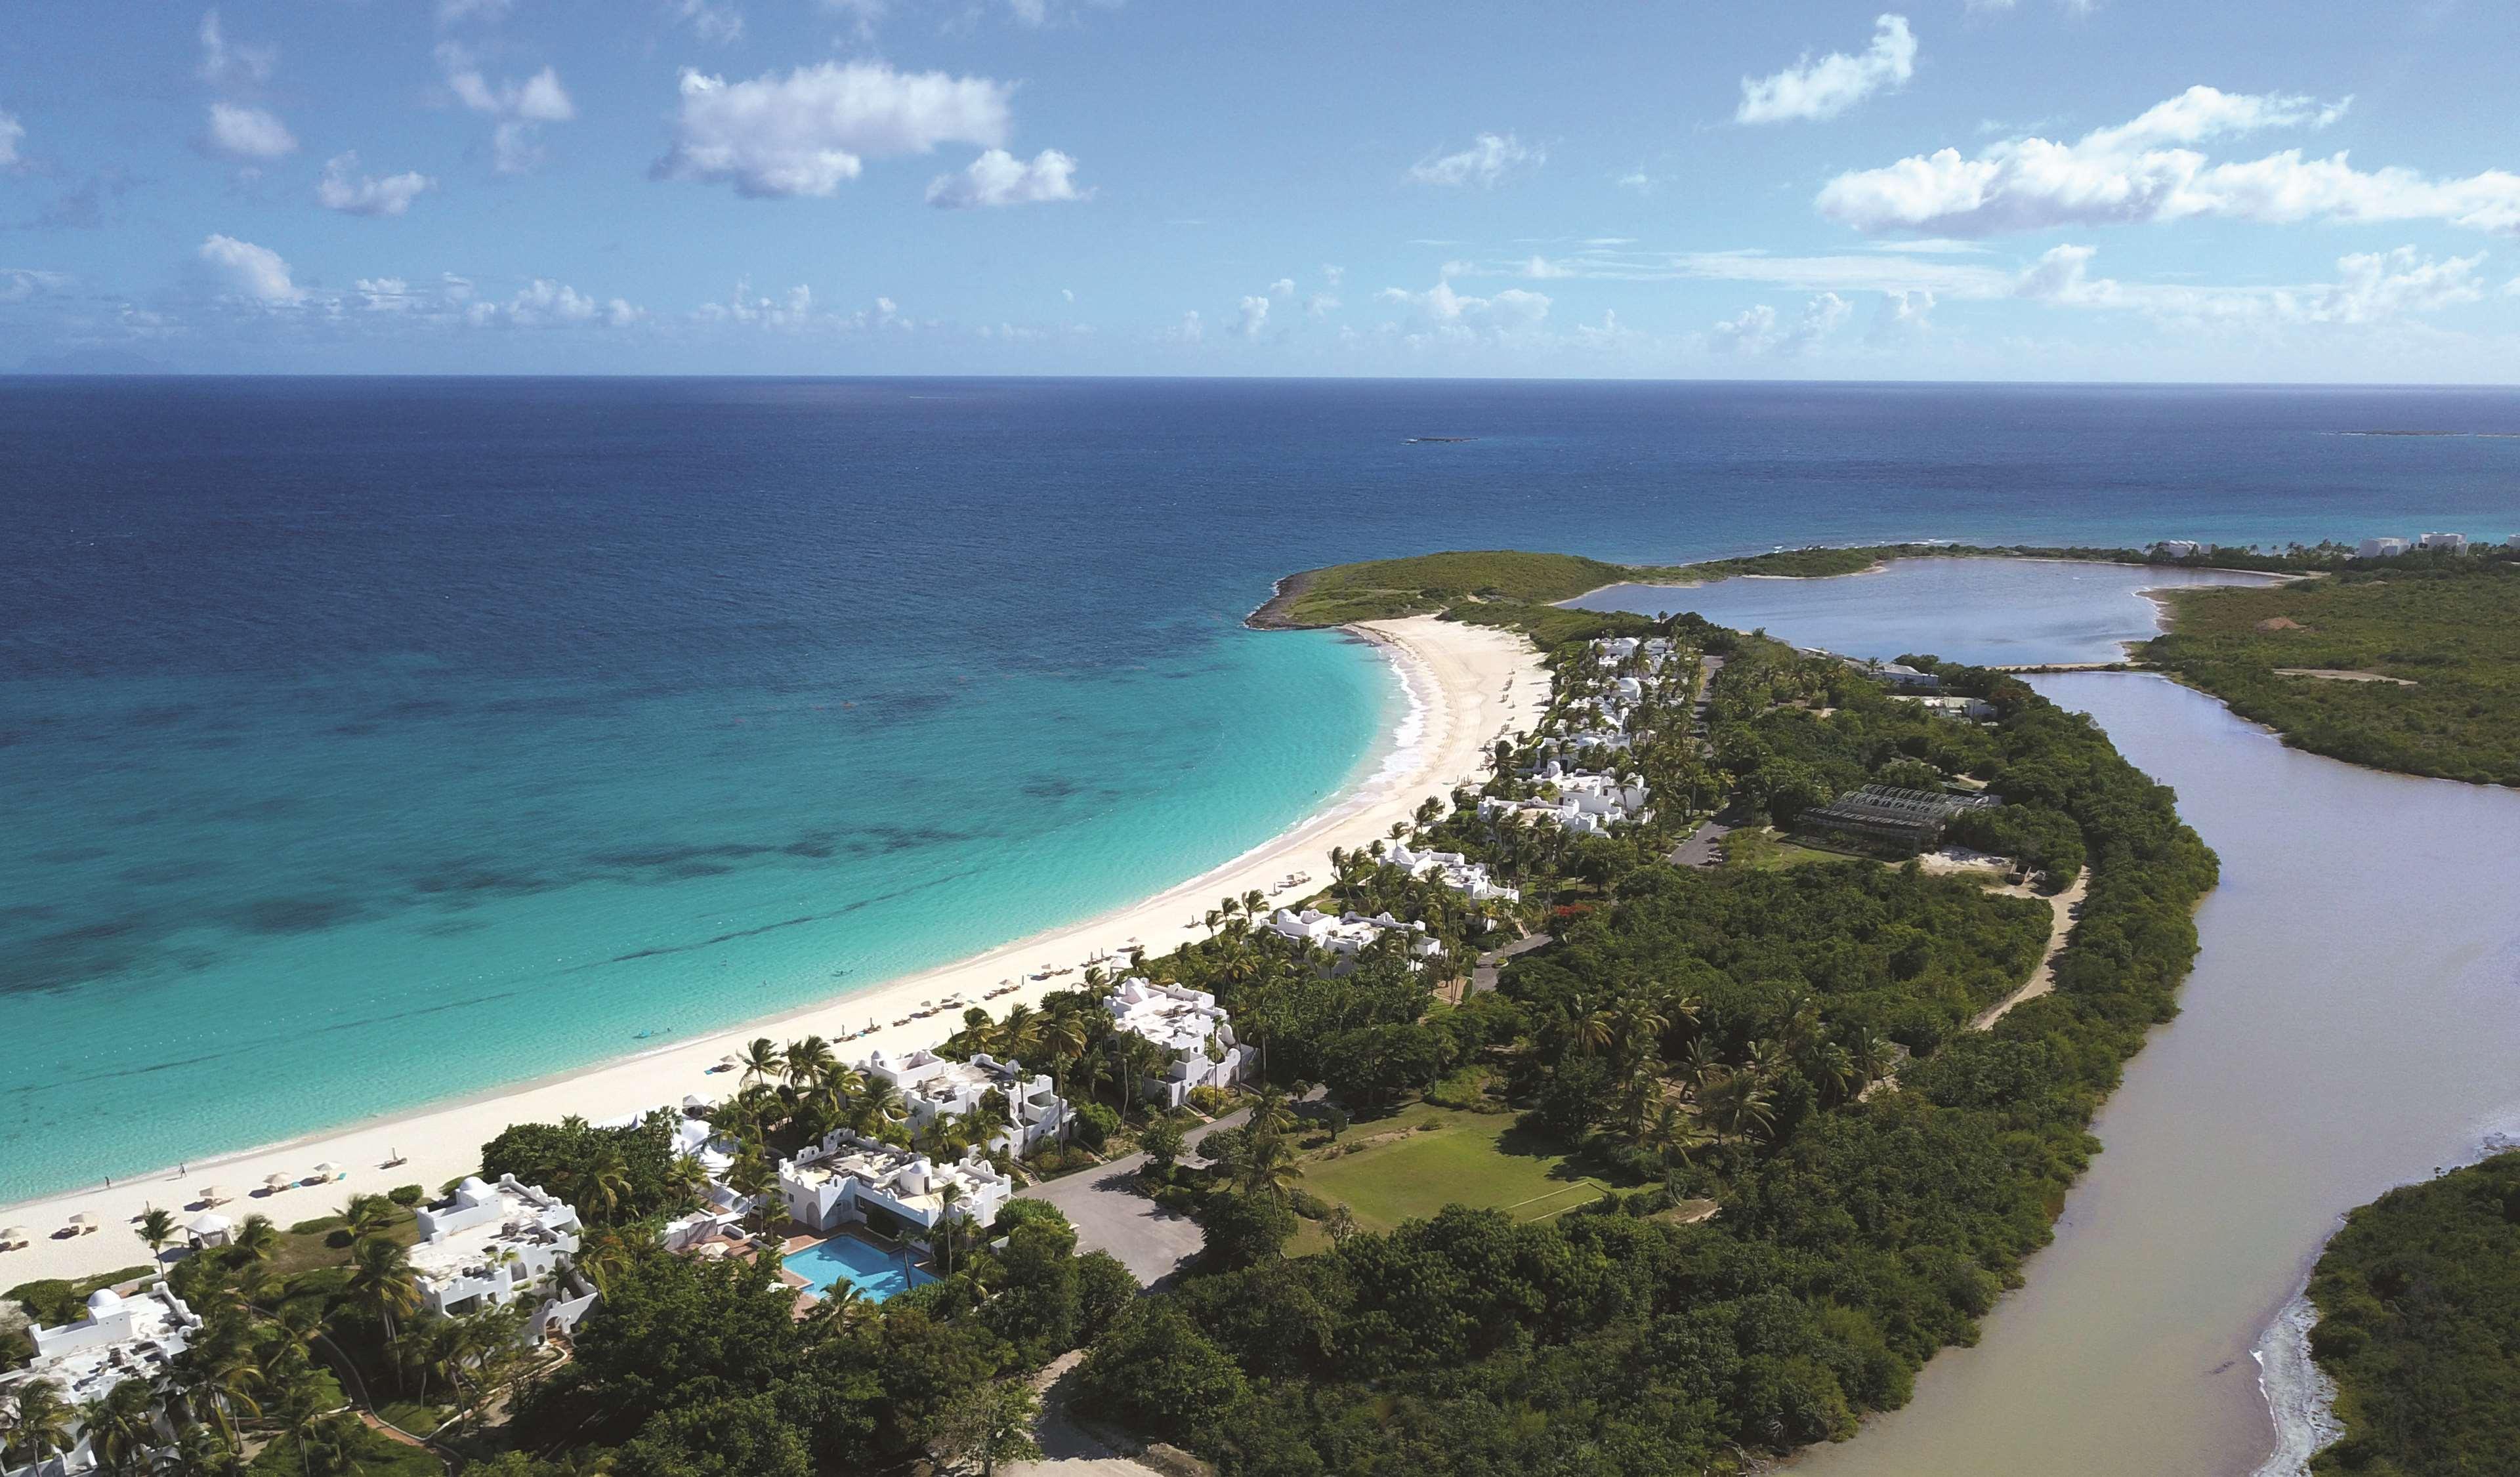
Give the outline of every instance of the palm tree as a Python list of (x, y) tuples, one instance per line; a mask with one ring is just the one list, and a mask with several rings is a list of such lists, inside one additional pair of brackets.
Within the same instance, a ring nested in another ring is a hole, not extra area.
[(778, 1045), (768, 1037), (754, 1039), (742, 1054), (742, 1080), (747, 1084), (766, 1081), (779, 1075), (784, 1064), (784, 1054)]
[(379, 1237), (354, 1243), (345, 1291), (377, 1313), (390, 1345), (397, 1338), (397, 1320), (410, 1318), (419, 1310), (420, 1295), (406, 1247)]
[(1710, 1141), (1710, 1136), (1694, 1116), (1675, 1102), (1665, 1100), (1655, 1107), (1639, 1141), (1642, 1146), (1658, 1152), (1667, 1164), (1675, 1159), (1685, 1163), (1691, 1162), (1691, 1151)]
[(801, 1320), (801, 1330), (807, 1347), (817, 1346), (841, 1334), (874, 1305), (865, 1301), (862, 1293), (855, 1283), (843, 1278), (835, 1281)]
[(1250, 1124), (1236, 1135), (1227, 1151), (1228, 1166), (1237, 1185), (1246, 1195), (1282, 1195), (1301, 1172), (1295, 1167), (1293, 1149), (1282, 1136), (1258, 1124)]
[(266, 1262), (277, 1253), (280, 1242), (280, 1231), (267, 1216), (258, 1213), (248, 1216), (232, 1237), (232, 1245), (251, 1263)]
[(772, 1198), (769, 1192), (777, 1183), (776, 1173), (767, 1157), (757, 1145), (746, 1143), (728, 1172), (728, 1185), (750, 1201), (747, 1217), (757, 1230), (766, 1227)]
[(262, 1410), (253, 1393), (263, 1385), (264, 1373), (250, 1349), (242, 1339), (224, 1340), (203, 1351), (185, 1393), (197, 1418), (216, 1429), (231, 1452), (237, 1445), (236, 1417), (239, 1411), (258, 1417)]
[(607, 1218), (635, 1192), (626, 1160), (618, 1149), (608, 1147), (583, 1168), (574, 1186), (577, 1197), (591, 1208), (600, 1207)]
[(800, 1041), (789, 1043), (783, 1054), (783, 1066), (788, 1082), (800, 1086), (811, 1084), (838, 1062), (830, 1045), (821, 1035), (810, 1035)]
[(1745, 1141), (1751, 1135), (1764, 1133), (1773, 1127), (1773, 1097), (1754, 1074), (1746, 1072), (1726, 1072), (1700, 1090), (1701, 1110), (1721, 1139)]
[(1030, 1056), (1041, 1042), (1044, 1022), (1039, 1013), (1030, 1006), (1020, 1002), (1011, 1007), (1001, 1025), (999, 1039), (1005, 1054), (1018, 1060)]
[(1896, 1061), (1896, 1047), (1886, 1039), (1869, 1030), (1858, 1031), (1847, 1046), (1850, 1064), (1866, 1088), (1889, 1075)]
[(153, 1253), (153, 1263), (161, 1259), (163, 1247), (175, 1237), (175, 1222), (170, 1212), (160, 1208), (151, 1207), (144, 1212), (137, 1232)]
[(629, 1265), (635, 1253), (632, 1239), (618, 1229), (596, 1230), (584, 1238), (572, 1264), (600, 1291), (604, 1290), (613, 1276)]
[(63, 1397), (60, 1386), (52, 1380), (38, 1378), (20, 1385), (10, 1403), (6, 1449), (31, 1463), (68, 1448), (76, 1412)]
[(371, 1193), (351, 1195), (342, 1212), (344, 1226), (354, 1241), (384, 1234), (400, 1216), (400, 1209), (386, 1196)]
[(953, 1246), (959, 1235), (958, 1222), (963, 1219), (959, 1213), (959, 1207), (965, 1193), (961, 1181), (949, 1180), (943, 1184), (938, 1192), (940, 1208), (934, 1230), (941, 1234), (941, 1248), (944, 1252), (943, 1269), (946, 1276), (951, 1276)]
[(98, 1470), (110, 1477), (121, 1477), (146, 1471), (151, 1464), (148, 1454), (158, 1439), (154, 1416), (156, 1393), (148, 1379), (124, 1379), (102, 1397), (82, 1405), (79, 1414), (89, 1445), (98, 1461)]

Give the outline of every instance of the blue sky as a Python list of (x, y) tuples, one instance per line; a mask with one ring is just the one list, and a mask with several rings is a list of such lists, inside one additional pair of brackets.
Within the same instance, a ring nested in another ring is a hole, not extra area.
[(214, 8), (109, 3), (17, 8), (0, 36), (0, 363), (129, 363), (190, 371), (1427, 375), (2492, 381), (2520, 379), (2520, 117), (2511, 105), (2520, 7), (2480, 2), (2313, 4), (1923, 0), (1898, 5), (1234, 4), (1218, 0), (235, 0)]

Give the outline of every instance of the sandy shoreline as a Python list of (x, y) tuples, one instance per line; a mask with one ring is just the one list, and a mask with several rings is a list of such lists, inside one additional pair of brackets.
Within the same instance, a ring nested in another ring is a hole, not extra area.
[[(430, 1188), (477, 1168), (479, 1146), (511, 1124), (577, 1114), (599, 1121), (732, 1090), (733, 1076), (706, 1070), (756, 1036), (838, 1038), (879, 1020), (880, 1030), (836, 1048), (850, 1061), (878, 1049), (897, 1053), (937, 1043), (960, 1027), (961, 1007), (897, 1027), (889, 1024), (929, 1002), (960, 995), (1001, 1014), (1008, 1006), (1078, 984), (1082, 968), (1045, 981), (1028, 977), (1046, 962), (1079, 967), (1091, 954), (1124, 951), (1132, 939), (1158, 955), (1205, 931), (1192, 922), (1221, 897), (1256, 889), (1268, 894), (1291, 872), (1327, 881), (1328, 850), (1362, 846), (1408, 818), (1424, 799), (1484, 779), (1483, 750), (1503, 730), (1527, 726), (1541, 711), (1548, 678), (1535, 649), (1518, 635), (1415, 617), (1350, 627), (1383, 647), (1412, 699), (1394, 747), (1378, 771), (1290, 829), (1218, 868), (1098, 918), (1002, 945), (969, 959), (777, 1016), (754, 1020), (647, 1053), (293, 1140), (119, 1180), (111, 1188), (91, 1187), (0, 1208), (0, 1226), (24, 1226), (35, 1239), (23, 1250), (0, 1252), (0, 1287), (41, 1277), (77, 1277), (147, 1263), (149, 1254), (130, 1225), (151, 1204), (184, 1216), (202, 1186), (217, 1185), (239, 1195), (222, 1214), (264, 1213), (283, 1226), (332, 1213), (351, 1195), (416, 1183)], [(343, 1167), (342, 1182), (261, 1194), (266, 1175), (305, 1176), (321, 1161)], [(55, 1236), (80, 1211), (96, 1216), (100, 1230), (72, 1239)], [(980, 997), (1012, 977), (1020, 993), (983, 1002)]]

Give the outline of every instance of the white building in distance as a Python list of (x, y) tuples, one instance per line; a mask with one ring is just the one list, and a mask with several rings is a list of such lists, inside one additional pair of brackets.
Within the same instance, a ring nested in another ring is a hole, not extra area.
[(2455, 554), (2465, 553), (2468, 539), (2462, 534), (2444, 532), (2426, 532), (2421, 535), (2417, 542), (2419, 548), (2428, 551)]
[(1371, 918), (1354, 912), (1335, 916), (1310, 909), (1299, 913), (1280, 908), (1262, 926), (1282, 939), (1327, 951), (1333, 956), (1332, 976), (1353, 972), (1360, 955), (1385, 935), (1397, 934), (1407, 940), (1406, 954), (1412, 964), (1443, 954), (1441, 943), (1427, 934), (1423, 921), (1403, 922), (1387, 912)]
[(1145, 1085), (1148, 1095), (1169, 1108), (1182, 1106), (1191, 1092), (1203, 1087), (1227, 1089), (1245, 1076), (1253, 1060), (1248, 1049), (1236, 1044), (1228, 1013), (1210, 995), (1172, 984), (1154, 984), (1138, 975), (1123, 979), (1102, 1004), (1114, 1018), (1114, 1028), (1152, 1041), (1168, 1052), (1168, 1064)]
[(551, 1330), (569, 1331), (594, 1300), (593, 1294), (574, 1295), (562, 1278), (580, 1245), (582, 1226), (574, 1208), (537, 1186), (524, 1186), (509, 1174), (494, 1186), (468, 1176), (446, 1202), (421, 1208), (416, 1215), (420, 1241), (411, 1248), (410, 1261), (426, 1308), (434, 1315), (456, 1317), (530, 1297), (542, 1299), (529, 1327), (529, 1336), (537, 1342)]
[(1045, 1143), (1063, 1141), (1070, 1130), (1070, 1109), (1047, 1074), (1026, 1075), (1018, 1063), (998, 1061), (987, 1053), (976, 1053), (968, 1061), (958, 1061), (922, 1048), (896, 1060), (878, 1051), (859, 1065), (868, 1081), (884, 1083), (899, 1093), (908, 1108), (914, 1132), (942, 1119), (963, 1117), (977, 1112), (989, 1092), (997, 1092), (1006, 1099), (1008, 1116), (985, 1142), (1024, 1157)]
[[(993, 1222), (1014, 1189), (1012, 1178), (998, 1172), (979, 1145), (973, 1145), (961, 1161), (939, 1165), (926, 1154), (869, 1140), (843, 1129), (779, 1166), (779, 1186), (790, 1219), (823, 1233), (859, 1224), (886, 1235), (924, 1244), (938, 1224), (952, 1215), (984, 1227)], [(947, 1206), (949, 1186), (954, 1204)]]
[(1416, 876), (1435, 878), (1447, 887), (1477, 901), (1499, 900), (1511, 902), (1520, 900), (1519, 889), (1494, 882), (1484, 864), (1471, 862), (1461, 852), (1415, 851), (1404, 843), (1397, 843), (1393, 848), (1387, 860)]
[[(40, 1380), (56, 1384), (63, 1399), (74, 1408), (102, 1398), (129, 1379), (157, 1383), (203, 1322), (161, 1279), (126, 1297), (108, 1288), (90, 1294), (85, 1319), (54, 1327), (32, 1327), (35, 1356), (26, 1367), (0, 1376), (0, 1405), (23, 1385)], [(73, 1416), (70, 1450), (43, 1462), (8, 1468), (11, 1474), (73, 1474), (95, 1470), (96, 1459)]]
[(2358, 546), (2357, 558), (2364, 559), (2395, 558), (2407, 552), (2408, 545), (2406, 540), (2392, 537), (2371, 537), (2362, 539)]

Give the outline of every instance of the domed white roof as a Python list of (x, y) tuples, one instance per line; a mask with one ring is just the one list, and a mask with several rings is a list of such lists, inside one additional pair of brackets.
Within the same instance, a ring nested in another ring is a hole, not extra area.
[(468, 1176), (461, 1183), (459, 1188), (462, 1193), (472, 1196), (484, 1196), (491, 1193), (491, 1187), (477, 1176)]
[(92, 1318), (101, 1320), (120, 1311), (123, 1305), (123, 1299), (110, 1287), (99, 1289), (87, 1299), (86, 1305)]
[(208, 1235), (228, 1232), (233, 1229), (232, 1224), (225, 1216), (205, 1212), (190, 1222), (187, 1230), (198, 1235)]

